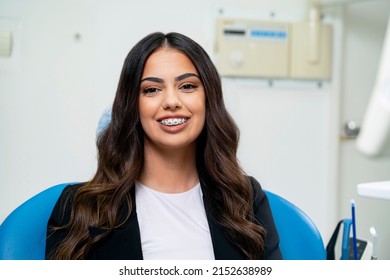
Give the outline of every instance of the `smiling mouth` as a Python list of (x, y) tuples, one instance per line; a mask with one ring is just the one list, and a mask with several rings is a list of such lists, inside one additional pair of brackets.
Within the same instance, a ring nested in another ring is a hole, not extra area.
[(175, 126), (183, 124), (187, 122), (189, 120), (186, 118), (170, 118), (168, 119), (164, 119), (160, 121), (160, 125), (161, 124), (165, 126)]

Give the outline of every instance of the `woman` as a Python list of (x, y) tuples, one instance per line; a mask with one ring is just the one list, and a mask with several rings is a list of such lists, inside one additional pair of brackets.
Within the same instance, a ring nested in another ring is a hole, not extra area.
[(225, 108), (220, 78), (207, 53), (195, 42), (186, 36), (176, 33), (154, 33), (147, 36), (134, 46), (125, 60), (112, 109), (111, 122), (98, 138), (98, 167), (95, 175), (90, 182), (68, 186), (60, 196), (49, 220), (46, 250), (46, 257), (52, 259), (280, 259), (279, 240), (267, 199), (258, 182), (241, 171), (236, 157), (239, 135), (237, 127)]

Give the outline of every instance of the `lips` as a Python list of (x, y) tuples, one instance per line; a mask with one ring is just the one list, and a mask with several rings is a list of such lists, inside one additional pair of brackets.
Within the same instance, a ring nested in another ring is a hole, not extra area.
[(181, 117), (179, 118), (166, 118), (159, 120), (160, 124), (170, 127), (175, 126), (181, 125), (187, 122), (188, 120), (188, 118), (185, 118)]

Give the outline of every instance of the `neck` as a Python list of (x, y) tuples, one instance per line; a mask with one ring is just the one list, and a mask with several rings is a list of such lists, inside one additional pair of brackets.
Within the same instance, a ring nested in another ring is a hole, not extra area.
[(184, 149), (166, 150), (156, 149), (145, 143), (144, 154), (145, 153), (143, 170), (139, 179), (142, 184), (146, 186), (161, 192), (172, 193), (177, 193), (184, 192), (192, 188), (199, 182), (196, 165), (196, 158), (195, 145)]

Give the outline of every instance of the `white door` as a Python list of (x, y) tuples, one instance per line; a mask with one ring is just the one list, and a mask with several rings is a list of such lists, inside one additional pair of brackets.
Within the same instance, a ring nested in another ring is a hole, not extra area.
[(390, 11), (390, 1), (365, 1), (351, 4), (345, 6), (344, 21), (344, 40), (342, 80), (340, 106), (340, 145), (338, 197), (338, 208), (339, 218), (351, 217), (350, 199), (356, 200), (357, 233), (359, 238), (370, 240), (369, 228), (374, 225), (378, 234), (379, 259), (390, 259), (390, 200), (382, 200), (358, 196), (356, 187), (358, 183), (390, 180), (390, 157), (368, 158), (355, 149), (356, 140), (343, 137), (343, 125), (349, 121), (361, 122), (376, 78), (377, 69), (386, 28)]

